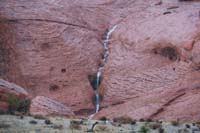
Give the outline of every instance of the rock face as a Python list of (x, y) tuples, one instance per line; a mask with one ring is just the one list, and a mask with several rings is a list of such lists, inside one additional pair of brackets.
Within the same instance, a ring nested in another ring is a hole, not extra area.
[(42, 96), (38, 96), (36, 97), (32, 100), (32, 101), (30, 109), (30, 113), (33, 115), (37, 115), (48, 116), (52, 115), (61, 116), (73, 116), (74, 114), (71, 110), (64, 105), (56, 101), (46, 97)]
[[(198, 114), (200, 108), (198, 103), (200, 95), (199, 89), (200, 85), (200, 19), (199, 12), (200, 2), (196, 1), (189, 1), (181, 2), (177, 0), (166, 0), (162, 2), (159, 0), (103, 0), (89, 1), (69, 0), (63, 1), (59, 0), (27, 1), (22, 0), (13, 2), (12, 0), (2, 0), (0, 6), (0, 27), (1, 49), (8, 51), (3, 54), (4, 56), (0, 61), (0, 70), (6, 70), (0, 75), (3, 79), (7, 79), (29, 89), (27, 91), (34, 97), (38, 95), (42, 95), (57, 100), (73, 110), (77, 116), (87, 115), (95, 109), (92, 100), (94, 94), (92, 88), (88, 79), (88, 75), (93, 75), (97, 70), (103, 50), (102, 42), (108, 28), (117, 25), (117, 29), (113, 33), (108, 45), (110, 53), (109, 57), (104, 67), (100, 89), (103, 99), (100, 112), (97, 114), (96, 118), (103, 116), (111, 118), (123, 115), (128, 115), (135, 119), (146, 118), (171, 120), (175, 119), (179, 119), (183, 121), (197, 121), (200, 117)], [(16, 67), (12, 67), (14, 63)], [(13, 74), (18, 76), (13, 77)]]

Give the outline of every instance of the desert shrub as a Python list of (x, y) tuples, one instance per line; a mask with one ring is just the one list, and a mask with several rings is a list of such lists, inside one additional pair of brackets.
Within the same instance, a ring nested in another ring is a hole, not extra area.
[(26, 99), (24, 100), (20, 100), (19, 103), (17, 110), (17, 111), (27, 113), (28, 112), (30, 107), (31, 101), (30, 99)]
[(55, 91), (55, 90), (59, 89), (59, 86), (55, 84), (53, 84), (49, 86), (49, 90), (51, 91)]
[(30, 124), (37, 124), (37, 121), (33, 120), (29, 121)]
[(146, 125), (144, 125), (140, 127), (139, 132), (142, 133), (146, 133), (150, 130), (149, 129)]
[(11, 95), (9, 95), (8, 97), (8, 101), (7, 99), (9, 105), (8, 109), (8, 113), (14, 113), (16, 111), (25, 113), (29, 112), (30, 104), (31, 104), (31, 100), (29, 99), (19, 99), (18, 97)]
[(188, 124), (184, 125), (187, 127), (185, 128), (189, 128), (192, 127)]
[(129, 124), (133, 122), (133, 119), (130, 117), (126, 116), (123, 116), (115, 118), (114, 117), (113, 121), (118, 123), (125, 124)]
[(163, 126), (159, 123), (155, 123), (153, 124), (152, 125), (151, 123), (150, 128), (154, 130), (161, 128)]
[(179, 124), (179, 122), (177, 121), (171, 121), (171, 124), (174, 126), (178, 126)]
[(71, 121), (70, 122), (70, 129), (81, 130), (80, 122), (78, 121), (73, 120)]
[(52, 124), (52, 123), (49, 119), (47, 119), (43, 122), (45, 122), (45, 124), (50, 125), (48, 124)]
[(20, 100), (16, 97), (17, 96), (9, 95), (7, 100), (9, 105), (8, 110), (9, 113), (12, 113), (16, 111), (19, 106), (19, 102)]

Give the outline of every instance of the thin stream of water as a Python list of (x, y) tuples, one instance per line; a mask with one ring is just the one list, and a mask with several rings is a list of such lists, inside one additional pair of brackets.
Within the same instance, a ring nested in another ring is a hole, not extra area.
[(99, 65), (96, 77), (96, 83), (95, 98), (95, 113), (89, 116), (88, 115), (88, 119), (92, 119), (97, 112), (98, 114), (100, 107), (100, 103), (101, 101), (99, 93), (99, 89), (98, 89), (100, 85), (101, 77), (104, 64), (106, 61), (109, 55), (108, 43), (110, 38), (111, 33), (117, 28), (117, 25), (114, 26), (107, 32), (105, 40), (103, 41), (103, 45), (104, 51), (102, 59), (103, 63)]

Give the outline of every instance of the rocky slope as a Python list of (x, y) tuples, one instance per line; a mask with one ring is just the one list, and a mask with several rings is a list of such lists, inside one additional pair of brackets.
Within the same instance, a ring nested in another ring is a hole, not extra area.
[(198, 121), (200, 117), (199, 113), (200, 109), (198, 102), (200, 99), (200, 56), (199, 52), (200, 48), (200, 35), (199, 31), (200, 25), (200, 2), (194, 1), (181, 2), (177, 0), (110, 0), (98, 0), (94, 1), (90, 0), (81, 1), (77, 0), (68, 0), (64, 1), (58, 0), (30, 1), (20, 0), (16, 1), (10, 0), (1, 0), (0, 7), (0, 77), (4, 79), (18, 84), (27, 89), (32, 99), (38, 95), (47, 97), (58, 101), (63, 104), (71, 110), (79, 117), (86, 116), (94, 111), (93, 99), (94, 93), (88, 79), (88, 75), (94, 75), (100, 62), (103, 49), (102, 42), (108, 29), (114, 25), (117, 25), (117, 29), (113, 33), (108, 45), (110, 53), (109, 57), (104, 67), (100, 89), (100, 93), (103, 98), (101, 105), (101, 109), (96, 118), (104, 116), (111, 118), (123, 115), (127, 115), (135, 119), (146, 118), (171, 120), (175, 119), (179, 119), (183, 121)]

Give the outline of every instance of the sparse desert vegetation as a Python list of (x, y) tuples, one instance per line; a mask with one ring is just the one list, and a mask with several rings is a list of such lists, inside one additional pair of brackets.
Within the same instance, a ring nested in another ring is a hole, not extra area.
[(179, 122), (177, 121), (171, 121), (171, 124), (174, 126), (178, 126), (179, 124)]
[(75, 130), (81, 130), (80, 122), (78, 121), (73, 120), (71, 121), (70, 122), (70, 129)]
[[(19, 116), (11, 115), (0, 115), (0, 129), (4, 129), (10, 131), (14, 129), (17, 131), (22, 131), (22, 129), (27, 129), (29, 128), (34, 131), (40, 130), (46, 132), (55, 132), (53, 131), (61, 132), (65, 132), (69, 133), (74, 132), (83, 132), (104, 133), (116, 133), (120, 132), (125, 133), (169, 133), (176, 132), (191, 133), (199, 131), (197, 124), (188, 123), (186, 124), (191, 125), (191, 128), (186, 128), (184, 123), (179, 123), (179, 125), (178, 126), (174, 126), (169, 122), (157, 123), (159, 122), (141, 122), (137, 121), (134, 125), (130, 123), (126, 124), (119, 124), (122, 126), (118, 126), (113, 120), (109, 120), (105, 123), (104, 121), (91, 120), (69, 119), (58, 117), (50, 117), (43, 119), (37, 119), (31, 116), (26, 116), (22, 119), (21, 120)], [(6, 118), (6, 121), (2, 121), (5, 120)], [(25, 123), (27, 124), (22, 124)]]
[(8, 99), (7, 100), (9, 105), (8, 109), (8, 113), (13, 113), (17, 111), (20, 112), (24, 113), (28, 113), (29, 111), (30, 106), (31, 102), (31, 100), (29, 99), (20, 99), (17, 97), (12, 95), (8, 95)]
[(113, 119), (113, 121), (121, 124), (130, 124), (134, 121), (131, 117), (127, 116), (119, 116), (121, 117), (117, 117)]
[(55, 84), (51, 84), (50, 86), (49, 84), (49, 89), (50, 91), (54, 91), (59, 89), (59, 86)]
[(148, 125), (142, 125), (139, 130), (140, 133), (147, 133), (149, 131), (149, 127), (146, 126)]

